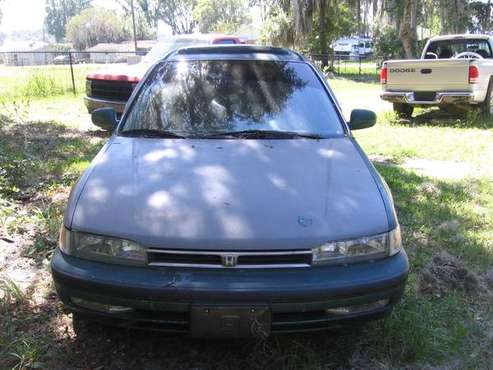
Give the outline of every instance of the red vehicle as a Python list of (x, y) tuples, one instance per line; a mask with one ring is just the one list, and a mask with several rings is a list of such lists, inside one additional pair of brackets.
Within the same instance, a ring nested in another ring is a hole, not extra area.
[(104, 107), (112, 107), (120, 115), (122, 114), (126, 104), (134, 88), (144, 75), (148, 68), (158, 60), (166, 55), (170, 51), (182, 47), (194, 45), (219, 44), (241, 44), (239, 37), (217, 34), (192, 34), (190, 35), (182, 35), (170, 37), (158, 42), (140, 62), (134, 65), (112, 66), (111, 70), (91, 73), (86, 76), (86, 97), (84, 97), (84, 101), (89, 112), (90, 113), (96, 109)]

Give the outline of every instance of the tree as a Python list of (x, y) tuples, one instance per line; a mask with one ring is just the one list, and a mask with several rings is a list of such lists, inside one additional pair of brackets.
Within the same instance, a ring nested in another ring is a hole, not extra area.
[(125, 29), (123, 24), (119, 17), (117, 17), (113, 11), (104, 8), (96, 7), (92, 7), (82, 11), (79, 15), (72, 17), (69, 21), (66, 28), (67, 39), (71, 41), (75, 48), (82, 50), (103, 42), (120, 42), (129, 38), (129, 34), (125, 33)]
[(235, 33), (239, 27), (249, 21), (248, 10), (248, 0), (199, 0), (193, 10), (193, 19), (197, 22), (200, 32), (206, 33), (213, 32)]
[(64, 39), (66, 26), (70, 18), (80, 13), (84, 9), (88, 8), (90, 6), (91, 0), (46, 0), (46, 10), (45, 23), (48, 33), (54, 36), (57, 42), (61, 42)]
[(294, 47), (294, 22), (285, 8), (280, 4), (274, 4), (266, 14), (262, 29), (261, 28), (260, 42), (264, 44), (271, 44), (277, 46), (283, 46)]
[[(265, 43), (271, 43), (292, 46), (301, 50), (326, 55), (328, 54), (330, 44), (338, 37), (351, 34), (354, 30), (354, 18), (347, 5), (336, 0), (279, 0), (267, 15), (262, 32), (261, 40)], [(327, 64), (327, 58), (324, 58), (323, 65)]]
[(466, 27), (468, 19), (468, 10), (466, 4), (467, 0), (439, 0), (439, 4), (441, 24), (442, 25), (441, 30), (441, 34), (459, 33), (463, 33), (466, 31)]
[(196, 22), (193, 17), (193, 10), (197, 3), (197, 0), (159, 0), (156, 15), (158, 18), (171, 27), (173, 34), (188, 34), (193, 32), (196, 25)]
[(468, 28), (473, 32), (483, 33), (491, 29), (493, 24), (493, 17), (492, 19), (493, 11), (493, 5), (490, 0), (488, 0), (486, 3), (481, 1), (474, 1), (469, 4), (470, 17), (469, 18), (469, 24)]
[[(134, 4), (136, 25), (136, 37), (141, 40), (154, 38), (156, 34), (157, 24), (156, 7), (157, 1), (153, 0), (134, 0)], [(131, 12), (131, 4), (132, 0), (117, 0), (122, 8), (124, 15), (124, 20), (123, 25), (126, 33), (133, 36), (133, 28)]]
[(404, 0), (403, 12), (402, 16), (402, 20), (400, 24), (399, 37), (403, 45), (404, 50), (407, 58), (413, 58), (415, 51), (415, 45), (417, 38), (416, 32), (417, 26), (416, 20), (417, 4), (417, 0)]

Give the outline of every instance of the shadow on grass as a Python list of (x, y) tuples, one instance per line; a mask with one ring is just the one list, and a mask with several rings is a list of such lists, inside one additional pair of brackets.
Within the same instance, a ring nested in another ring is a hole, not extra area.
[[(39, 122), (13, 125), (0, 129), (0, 147), (2, 154), (0, 158), (0, 166), (2, 170), (3, 184), (0, 184), (0, 193), (15, 198), (25, 198), (44, 187), (61, 182), (68, 182), (81, 172), (84, 163), (88, 163), (95, 155), (102, 145), (100, 138), (106, 138), (108, 134), (100, 131), (90, 132), (83, 132), (68, 128), (56, 122)], [(75, 169), (77, 163), (81, 163), (79, 170)], [(63, 178), (68, 175), (68, 179)]]
[(437, 180), (433, 180), (402, 168), (398, 166), (377, 164), (378, 170), (386, 180), (392, 191), (399, 218), (404, 234), (405, 244), (412, 248), (414, 254), (413, 264), (421, 266), (437, 250), (445, 250), (454, 255), (458, 256), (471, 266), (486, 267), (493, 262), (493, 251), (487, 247), (487, 242), (483, 237), (491, 227), (493, 222), (486, 212), (489, 206), (493, 206), (493, 185), (489, 180), (467, 179), (457, 182), (449, 182)]
[(446, 111), (442, 109), (432, 108), (430, 109), (421, 109), (417, 111), (411, 119), (402, 119), (394, 118), (393, 121), (414, 126), (425, 125), (429, 126), (461, 128), (468, 128), (489, 129), (493, 128), (493, 118), (486, 118), (480, 114), (479, 110), (475, 108), (471, 108), (467, 110)]
[(68, 128), (56, 122), (34, 122), (22, 124), (11, 124), (0, 129), (0, 201), (1, 199), (0, 219), (7, 235), (12, 234), (18, 236), (18, 242), (22, 249), (22, 255), (35, 259), (38, 265), (50, 255), (51, 251), (56, 245), (56, 233), (59, 227), (70, 187), (77, 179), (99, 150), (108, 134), (104, 132), (84, 132)]

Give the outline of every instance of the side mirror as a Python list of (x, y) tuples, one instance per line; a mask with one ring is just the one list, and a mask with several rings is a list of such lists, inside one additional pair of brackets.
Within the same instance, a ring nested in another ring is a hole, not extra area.
[(112, 108), (100, 108), (92, 111), (91, 117), (93, 124), (105, 130), (112, 132), (116, 128), (118, 123), (116, 111)]
[(374, 126), (376, 123), (377, 116), (373, 111), (361, 109), (352, 110), (349, 123), (348, 122), (350, 130), (355, 130), (367, 128)]

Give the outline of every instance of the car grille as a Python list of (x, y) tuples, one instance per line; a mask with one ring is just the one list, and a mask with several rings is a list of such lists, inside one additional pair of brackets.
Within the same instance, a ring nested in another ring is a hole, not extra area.
[(312, 254), (311, 250), (291, 251), (251, 251), (247, 252), (207, 251), (159, 250), (161, 249), (149, 249), (147, 252), (148, 262), (148, 266), (179, 267), (225, 268), (278, 268), (307, 267), (311, 266)]
[(436, 92), (430, 92), (424, 91), (426, 92), (414, 92), (414, 100), (417, 101), (435, 101), (436, 97)]
[(130, 97), (136, 84), (131, 82), (123, 81), (87, 80), (87, 95), (91, 97), (102, 99), (120, 101), (127, 101)]

